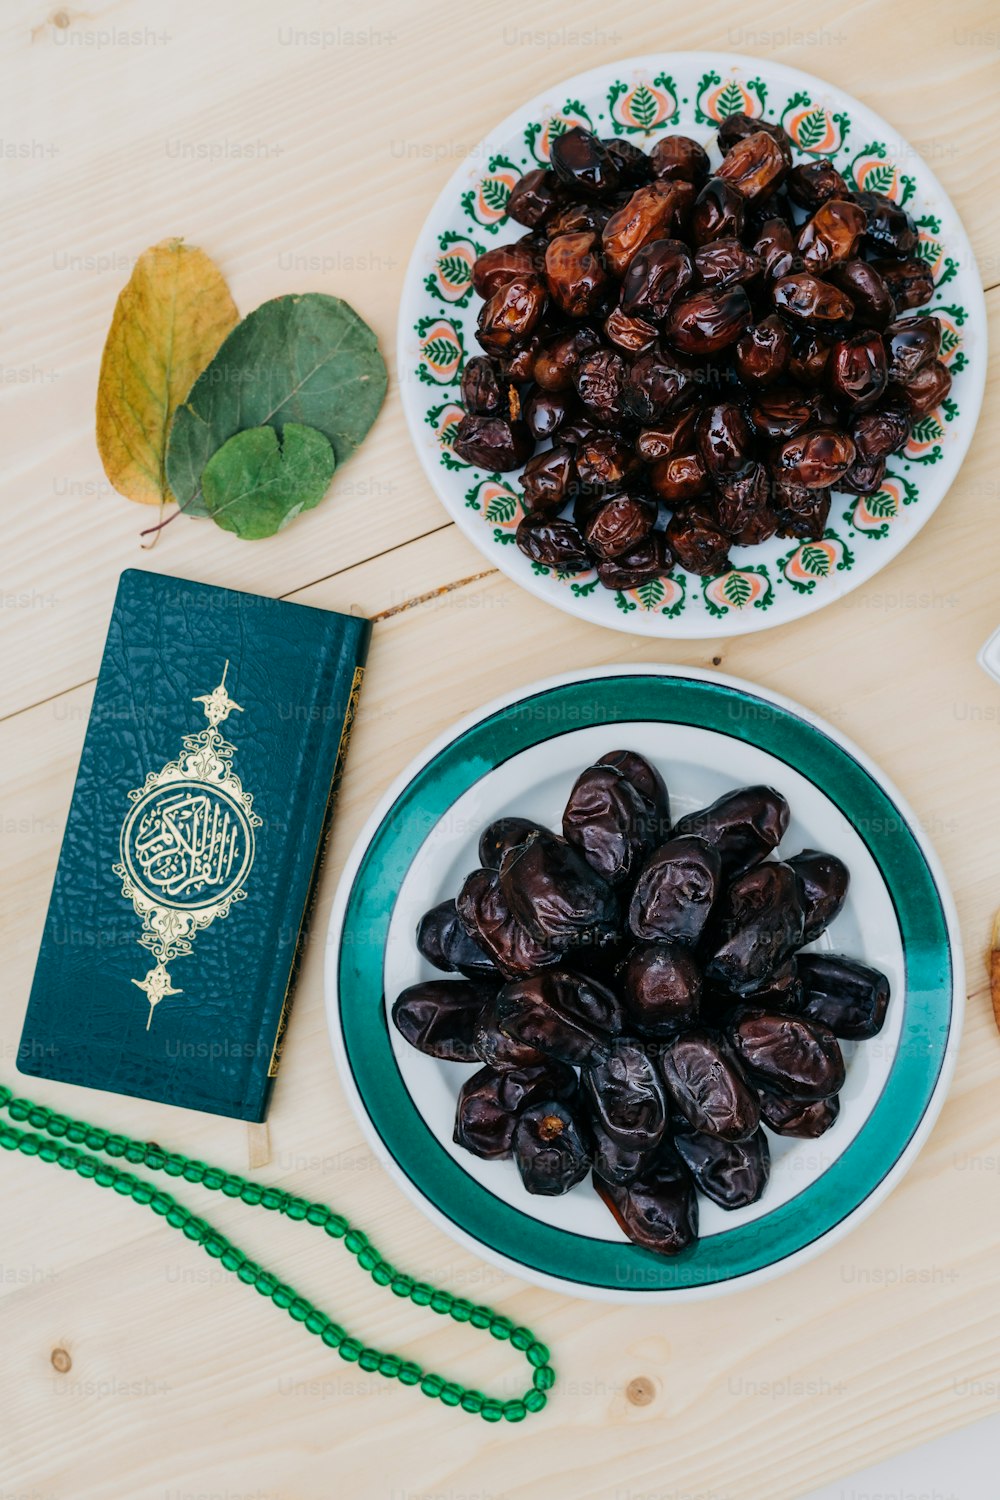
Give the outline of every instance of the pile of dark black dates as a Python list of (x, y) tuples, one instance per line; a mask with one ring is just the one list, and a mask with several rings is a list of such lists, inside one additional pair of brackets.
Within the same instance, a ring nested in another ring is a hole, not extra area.
[(522, 470), (523, 510), (515, 541), (527, 557), (564, 575), (592, 569), (608, 589), (634, 588), (679, 566), (704, 577), (726, 571), (731, 545), (756, 545), (773, 536), (820, 539), (825, 530), (834, 489), (865, 497), (880, 490), (888, 457), (904, 446), (914, 423), (946, 398), (952, 379), (939, 357), (942, 327), (936, 317), (911, 313), (930, 299), (935, 285), (911, 215), (884, 195), (852, 190), (830, 161), (819, 159), (793, 166), (792, 141), (778, 125), (735, 113), (718, 130), (721, 164), (713, 171), (703, 146), (682, 134), (664, 137), (647, 154), (625, 139), (601, 139), (578, 127), (553, 140), (550, 167), (527, 171), (511, 192), (507, 212), (529, 232), (478, 257), (473, 270), (474, 289), (483, 299), (476, 336), (485, 354), (469, 359), (462, 376), (463, 417), (453, 446), (460, 457), (491, 472)]
[(630, 1240), (655, 1253), (676, 1254), (697, 1240), (699, 1191), (726, 1210), (750, 1205), (765, 1191), (771, 1158), (763, 1125), (780, 1135), (816, 1138), (835, 1122), (846, 1069), (838, 1039), (869, 1039), (881, 1029), (890, 995), (885, 975), (848, 957), (799, 950), (819, 937), (845, 902), (850, 874), (840, 858), (810, 849), (784, 860), (774, 857), (790, 818), (782, 794), (764, 785), (739, 789), (672, 823), (667, 790), (657, 769), (635, 752), (617, 750), (582, 772), (569, 794), (559, 835), (520, 817), (505, 817), (487, 827), (479, 838), (479, 865), (453, 899), (428, 911), (417, 928), (417, 948), (432, 965), (457, 977), (414, 984), (392, 1007), (392, 1021), (409, 1043), (434, 1058), (481, 1065), (460, 1087), (453, 1139), (481, 1159), (514, 1159), (526, 1189), (532, 1194), (561, 1195), (592, 1174), (595, 1187)]

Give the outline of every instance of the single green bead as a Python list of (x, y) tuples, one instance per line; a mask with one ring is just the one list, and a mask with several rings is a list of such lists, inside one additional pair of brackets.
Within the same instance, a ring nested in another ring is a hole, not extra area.
[(70, 1169), (74, 1167), (77, 1159), (76, 1152), (70, 1147), (64, 1147), (60, 1152), (58, 1157), (59, 1163), (63, 1168)]
[(8, 1087), (0, 1085), (0, 1108), (6, 1107), (12, 1098), (12, 1092)]
[(537, 1341), (532, 1343), (526, 1352), (527, 1358), (530, 1363), (537, 1368), (547, 1364), (550, 1358), (550, 1351), (541, 1343)]
[(13, 1120), (21, 1122), (27, 1120), (30, 1108), (28, 1101), (21, 1099), (13, 1099), (9, 1105), (9, 1112)]
[(217, 1233), (207, 1235), (202, 1243), (207, 1254), (214, 1259), (220, 1259), (227, 1247), (227, 1243), (223, 1237)]
[(489, 1422), (498, 1422), (502, 1419), (503, 1413), (503, 1402), (495, 1398), (488, 1398), (483, 1404), (480, 1414), (483, 1419)]
[(203, 1163), (193, 1161), (189, 1161), (186, 1165), (183, 1172), (183, 1176), (186, 1181), (196, 1184), (203, 1181), (205, 1174), (205, 1168)]
[(269, 1210), (277, 1210), (283, 1207), (287, 1195), (280, 1189), (273, 1187), (268, 1187), (263, 1190), (259, 1204)]
[(291, 1198), (288, 1203), (285, 1210), (286, 1216), (293, 1221), (300, 1221), (305, 1220), (309, 1205), (307, 1200), (300, 1198)]
[(383, 1262), (380, 1262), (372, 1268), (371, 1273), (373, 1281), (380, 1286), (385, 1286), (389, 1285), (393, 1278), (392, 1268)]
[(81, 1158), (77, 1161), (76, 1168), (79, 1175), (86, 1179), (95, 1179), (97, 1171), (97, 1163), (91, 1159), (87, 1158)]
[(387, 1378), (397, 1378), (403, 1362), (401, 1356), (390, 1353), (383, 1353), (379, 1360), (378, 1367), (379, 1373)]
[(247, 1260), (238, 1268), (237, 1275), (240, 1280), (246, 1284), (250, 1284), (254, 1283), (259, 1273), (259, 1268), (254, 1262)]
[(156, 1192), (150, 1201), (150, 1205), (155, 1213), (161, 1216), (167, 1215), (173, 1203), (166, 1194)]
[(49, 1134), (54, 1137), (61, 1137), (66, 1135), (69, 1127), (69, 1122), (66, 1117), (52, 1112), (49, 1117), (48, 1122), (46, 1127)]
[(537, 1389), (533, 1389), (526, 1393), (523, 1400), (527, 1410), (533, 1413), (537, 1413), (544, 1409), (547, 1402), (547, 1397), (543, 1391)]
[(330, 1321), (326, 1314), (318, 1309), (312, 1308), (306, 1319), (304, 1326), (311, 1334), (319, 1336), (324, 1332)]
[(113, 1168), (105, 1165), (99, 1165), (94, 1181), (101, 1187), (111, 1187), (115, 1180), (116, 1174)]
[(67, 1132), (67, 1139), (74, 1144), (83, 1144), (86, 1138), (87, 1128), (82, 1122), (70, 1121)]
[(379, 1370), (381, 1359), (381, 1355), (379, 1351), (372, 1348), (364, 1348), (361, 1353), (358, 1362), (360, 1368), (370, 1373), (374, 1373)]
[(454, 1407), (459, 1405), (464, 1392), (464, 1388), (456, 1382), (446, 1382), (443, 1386), (440, 1393), (440, 1399), (445, 1406)]
[(552, 1388), (555, 1383), (555, 1372), (551, 1365), (543, 1365), (534, 1369), (533, 1378), (533, 1385), (535, 1389), (544, 1391)]
[(128, 1196), (133, 1195), (135, 1184), (130, 1178), (123, 1174), (119, 1174), (113, 1184), (114, 1190), (122, 1196)]
[(492, 1337), (500, 1341), (505, 1341), (510, 1339), (514, 1329), (511, 1319), (497, 1315), (491, 1318), (489, 1325), (489, 1331)]
[(425, 1306), (429, 1304), (434, 1293), (434, 1289), (426, 1283), (420, 1282), (416, 1282), (413, 1287), (410, 1294), (412, 1302), (419, 1306)]
[(323, 1204), (310, 1204), (306, 1217), (307, 1222), (315, 1226), (322, 1226), (330, 1216), (330, 1210)]
[(351, 1228), (347, 1233), (345, 1237), (345, 1247), (351, 1254), (358, 1255), (368, 1244), (368, 1240), (366, 1235), (361, 1230)]
[(421, 1392), (430, 1398), (435, 1399), (440, 1396), (442, 1390), (445, 1384), (444, 1380), (440, 1375), (433, 1373), (429, 1373), (424, 1376), (420, 1386)]
[(413, 1278), (403, 1273), (396, 1272), (392, 1278), (390, 1284), (391, 1291), (398, 1297), (409, 1297), (412, 1292), (414, 1284)]
[(527, 1414), (527, 1409), (523, 1401), (518, 1399), (512, 1399), (505, 1402), (503, 1408), (503, 1418), (509, 1422), (516, 1423), (524, 1420)]
[(480, 1413), (487, 1397), (481, 1391), (470, 1389), (465, 1391), (460, 1404), (465, 1411), (476, 1415)]
[(453, 1302), (453, 1297), (449, 1292), (439, 1289), (434, 1292), (430, 1300), (430, 1306), (433, 1311), (440, 1315), (447, 1315), (451, 1310)]
[(295, 1298), (295, 1293), (293, 1288), (284, 1283), (279, 1283), (272, 1293), (272, 1300), (278, 1308), (289, 1309)]
[(348, 1226), (347, 1221), (340, 1215), (332, 1214), (328, 1219), (324, 1225), (325, 1232), (332, 1237), (337, 1238), (343, 1238), (347, 1232)]
[(41, 1130), (45, 1129), (48, 1121), (48, 1111), (42, 1107), (38, 1106), (34, 1106), (30, 1108), (27, 1118), (30, 1124), (34, 1129)]
[(423, 1370), (418, 1364), (412, 1361), (404, 1361), (400, 1367), (397, 1377), (402, 1384), (409, 1386), (413, 1386), (419, 1383), (423, 1376)]
[(40, 1143), (37, 1137), (29, 1136), (23, 1136), (19, 1142), (19, 1147), (22, 1153), (30, 1157), (38, 1154)]
[(59, 1153), (59, 1148), (54, 1141), (43, 1141), (40, 1147), (39, 1154), (42, 1159), (48, 1162), (55, 1161)]
[(143, 1205), (148, 1205), (151, 1203), (155, 1190), (150, 1183), (138, 1183), (133, 1192), (133, 1198), (136, 1203)]
[(469, 1321), (472, 1327), (482, 1330), (489, 1328), (492, 1320), (492, 1315), (489, 1309), (481, 1306), (475, 1306), (471, 1312)]
[(172, 1227), (181, 1228), (185, 1225), (189, 1217), (188, 1211), (180, 1205), (175, 1203), (171, 1207), (166, 1215), (167, 1221)]
[(359, 1358), (364, 1347), (358, 1339), (351, 1337), (346, 1337), (341, 1341), (338, 1352), (342, 1358), (350, 1362), (356, 1362)]
[(450, 1309), (450, 1315), (456, 1322), (463, 1323), (469, 1321), (473, 1310), (473, 1304), (466, 1299), (459, 1297), (453, 1297)]
[(534, 1336), (530, 1330), (524, 1327), (515, 1327), (511, 1333), (510, 1338), (513, 1347), (523, 1352), (528, 1350), (535, 1343)]
[(167, 1174), (173, 1177), (179, 1177), (183, 1175), (186, 1167), (186, 1159), (175, 1153), (167, 1154), (164, 1164), (164, 1169)]
[(296, 1297), (292, 1302), (288, 1309), (290, 1315), (294, 1321), (302, 1323), (306, 1320), (312, 1310), (311, 1304), (301, 1297)]
[(124, 1155), (128, 1144), (127, 1138), (120, 1134), (109, 1134), (105, 1143), (104, 1149), (107, 1154), (113, 1157), (119, 1157)]
[(14, 1150), (18, 1148), (19, 1142), (18, 1137), (12, 1128), (4, 1127), (0, 1127), (0, 1147), (9, 1150)]
[(371, 1272), (382, 1263), (381, 1256), (374, 1246), (369, 1244), (363, 1247), (357, 1256), (359, 1266), (366, 1271)]
[(237, 1273), (245, 1263), (246, 1257), (244, 1253), (235, 1246), (229, 1245), (224, 1252), (220, 1260), (224, 1268), (231, 1273)]
[(224, 1195), (231, 1198), (236, 1198), (240, 1197), (245, 1183), (241, 1177), (232, 1174), (224, 1177), (221, 1188)]
[(345, 1336), (345, 1331), (341, 1326), (331, 1322), (324, 1330), (321, 1336), (322, 1340), (325, 1345), (333, 1349), (337, 1349)]
[(251, 1206), (259, 1205), (263, 1194), (263, 1190), (259, 1184), (247, 1182), (242, 1185), (240, 1196), (245, 1203)]
[(204, 1236), (206, 1227), (203, 1220), (196, 1217), (192, 1216), (183, 1224), (183, 1232), (186, 1237), (191, 1240), (198, 1240)]
[[(146, 1150), (145, 1160), (146, 1164), (150, 1169), (157, 1170), (162, 1169), (167, 1155), (159, 1147), (151, 1147)], [(100, 1149), (99, 1146), (95, 1146), (92, 1138), (94, 1133), (92, 1131), (87, 1138), (87, 1144), (89, 1149)]]
[(271, 1271), (261, 1270), (256, 1279), (255, 1285), (258, 1292), (262, 1295), (270, 1297), (278, 1285), (278, 1279)]

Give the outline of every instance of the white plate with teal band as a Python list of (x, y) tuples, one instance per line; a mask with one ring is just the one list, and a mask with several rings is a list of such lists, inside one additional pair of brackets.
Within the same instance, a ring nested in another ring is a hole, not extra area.
[[(791, 1269), (834, 1243), (876, 1207), (913, 1162), (943, 1103), (958, 1044), (964, 1001), (963, 960), (953, 904), (936, 857), (906, 804), (882, 772), (836, 730), (786, 699), (735, 679), (691, 669), (642, 665), (605, 668), (549, 679), (489, 705), (436, 740), (395, 782), (370, 818), (347, 863), (332, 910), (326, 973), (327, 1020), (344, 1089), (374, 1150), (407, 1195), (458, 1242), (517, 1276), (574, 1295), (612, 1301), (694, 1299), (736, 1289)], [(556, 827), (571, 784), (583, 766), (622, 746), (644, 753), (665, 775), (675, 818), (738, 785), (768, 783), (783, 791), (793, 810), (782, 853), (809, 846), (834, 852), (846, 861), (853, 877), (847, 905), (815, 946), (851, 954), (885, 971), (893, 993), (884, 1030), (873, 1041), (845, 1045), (847, 1076), (837, 1123), (818, 1142), (771, 1137), (772, 1175), (762, 1200), (749, 1209), (727, 1213), (701, 1198), (698, 1244), (675, 1258), (659, 1257), (628, 1243), (588, 1181), (561, 1198), (534, 1198), (524, 1190), (513, 1162), (482, 1162), (452, 1143), (456, 1094), (472, 1066), (438, 1061), (411, 1049), (389, 1023), (388, 1009), (403, 987), (436, 975), (415, 948), (414, 929), (422, 911), (454, 894), (477, 860), (477, 834), (494, 817), (514, 812)]]
[[(609, 63), (555, 85), (509, 116), (467, 155), (434, 204), (415, 246), (404, 283), (397, 336), (400, 386), (410, 434), (431, 483), (451, 517), (493, 564), (539, 598), (595, 624), (656, 637), (710, 637), (755, 631), (809, 614), (869, 580), (894, 558), (932, 516), (958, 473), (979, 417), (987, 364), (985, 302), (970, 243), (948, 195), (918, 152), (870, 107), (813, 75), (771, 61), (718, 52), (662, 52)], [(916, 423), (905, 449), (890, 461), (881, 491), (867, 499), (836, 493), (823, 538), (808, 542), (776, 538), (756, 547), (733, 548), (727, 572), (705, 580), (676, 567), (670, 576), (624, 592), (604, 589), (593, 573), (561, 576), (522, 555), (513, 540), (522, 513), (518, 475), (489, 473), (464, 463), (451, 447), (460, 417), (460, 379), (465, 360), (480, 351), (474, 335), (480, 302), (472, 293), (471, 264), (482, 251), (526, 232), (505, 215), (508, 192), (522, 172), (547, 163), (550, 138), (576, 124), (648, 148), (663, 134), (685, 133), (704, 144), (718, 161), (714, 138), (721, 120), (741, 110), (780, 124), (790, 133), (796, 163), (827, 157), (852, 186), (884, 193), (909, 209), (920, 231), (919, 253), (933, 267), (936, 291), (928, 308), (943, 322), (942, 356), (954, 377), (951, 392), (941, 407)]]

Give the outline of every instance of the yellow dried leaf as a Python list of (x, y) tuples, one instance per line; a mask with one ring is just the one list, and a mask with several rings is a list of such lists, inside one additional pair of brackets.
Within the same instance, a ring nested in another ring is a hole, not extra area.
[(173, 413), (240, 317), (221, 271), (204, 251), (169, 238), (143, 252), (118, 298), (103, 353), (98, 386), (96, 418), (97, 445), (108, 480), (122, 494), (139, 503), (160, 505), (173, 499), (165, 477), (165, 451)]

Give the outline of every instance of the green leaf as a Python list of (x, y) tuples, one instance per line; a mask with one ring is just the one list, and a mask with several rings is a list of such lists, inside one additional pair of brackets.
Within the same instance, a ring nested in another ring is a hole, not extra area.
[(889, 519), (894, 518), (897, 512), (897, 503), (895, 498), (891, 493), (884, 490), (880, 490), (867, 498), (865, 502), (867, 510), (873, 517)]
[(723, 585), (723, 594), (730, 603), (738, 608), (744, 607), (750, 598), (752, 584), (745, 576), (739, 573), (731, 573), (726, 579)]
[(485, 519), (491, 522), (508, 523), (513, 517), (516, 511), (518, 502), (515, 495), (507, 493), (495, 495), (488, 504), (485, 514)]
[(657, 112), (657, 102), (653, 94), (645, 84), (641, 84), (636, 90), (632, 98), (631, 111), (633, 116), (644, 129), (648, 129)]
[(281, 442), (273, 426), (260, 426), (239, 432), (227, 440), (210, 458), (202, 474), (203, 497), (208, 513), (220, 527), (250, 541), (274, 535), (301, 512), (318, 504), (329, 487), (336, 465), (334, 450), (322, 431), (289, 421), (284, 427)]
[(824, 577), (828, 575), (830, 570), (830, 561), (828, 553), (823, 548), (807, 545), (802, 548), (800, 556), (801, 565), (804, 571), (816, 577)]
[(267, 424), (280, 436), (287, 422), (317, 428), (331, 444), (338, 465), (346, 461), (367, 434), (383, 401), (387, 381), (385, 365), (372, 330), (345, 302), (324, 293), (282, 296), (262, 304), (234, 329), (194, 384), (174, 418), (167, 450), (167, 477), (174, 496), (187, 514), (208, 514), (202, 494), (202, 472), (211, 457), (235, 432)]
[(438, 337), (431, 340), (424, 346), (423, 353), (429, 362), (440, 368), (446, 367), (454, 362), (459, 352), (454, 342), (443, 337)]
[(444, 254), (439, 257), (438, 264), (442, 277), (454, 286), (465, 285), (471, 282), (472, 278), (471, 266), (465, 257), (455, 254)]
[(883, 166), (871, 168), (865, 176), (865, 190), (881, 193), (886, 193), (893, 183), (895, 174), (894, 169), (890, 163)]
[(495, 212), (500, 213), (505, 211), (510, 194), (510, 189), (506, 182), (498, 178), (487, 177), (482, 184), (482, 195), (487, 206)]
[(743, 94), (739, 87), (734, 81), (730, 80), (720, 94), (717, 101), (717, 110), (720, 118), (724, 119), (733, 114), (742, 112), (745, 106)]
[(822, 138), (826, 130), (826, 118), (824, 112), (820, 107), (801, 118), (798, 129), (798, 143), (803, 149), (808, 150), (815, 146)]

